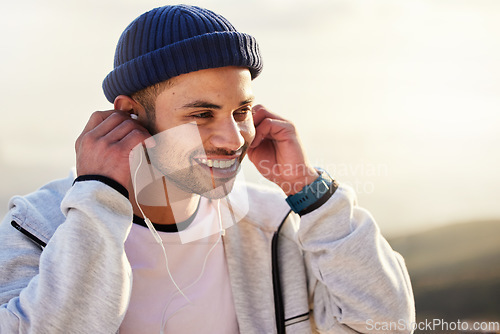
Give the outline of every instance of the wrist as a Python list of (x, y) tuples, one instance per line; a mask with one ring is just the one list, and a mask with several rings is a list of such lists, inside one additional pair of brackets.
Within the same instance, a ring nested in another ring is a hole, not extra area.
[(281, 189), (284, 191), (287, 196), (291, 196), (303, 190), (305, 186), (312, 184), (320, 175), (320, 174), (316, 169), (312, 167), (307, 167), (301, 175), (297, 177), (292, 180), (283, 182), (280, 185)]
[(120, 193), (125, 197), (128, 199), (129, 197), (129, 191), (120, 183), (113, 179), (106, 176), (95, 174), (87, 174), (85, 175), (81, 175), (76, 178), (73, 183), (73, 186), (76, 182), (91, 181), (98, 181), (103, 183), (114, 189)]
[(292, 210), (302, 216), (303, 215), (312, 211), (319, 207), (331, 197), (338, 187), (338, 185), (329, 175), (326, 171), (318, 168), (319, 176), (311, 183), (303, 187), (301, 191), (293, 195), (289, 195), (286, 199)]

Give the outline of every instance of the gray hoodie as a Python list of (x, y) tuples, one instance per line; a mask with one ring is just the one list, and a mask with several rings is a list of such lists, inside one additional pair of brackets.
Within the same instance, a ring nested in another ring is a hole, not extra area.
[[(245, 218), (225, 231), (224, 244), (240, 333), (276, 333), (280, 308), (284, 311), (283, 316), (287, 333), (408, 333), (415, 316), (411, 285), (402, 257), (391, 249), (369, 213), (356, 205), (355, 195), (350, 188), (340, 186), (331, 198), (319, 208), (301, 217), (291, 214), (282, 194), (257, 187), (248, 187), (249, 211)], [(124, 243), (131, 228), (133, 211), (128, 199), (111, 187), (98, 181), (73, 182), (71, 177), (50, 183), (32, 194), (22, 197), (14, 197), (9, 204), (10, 210), (0, 225), (0, 333), (117, 333), (127, 308), (132, 284), (131, 269), (124, 250)], [(229, 197), (238, 205), (238, 191), (233, 191)], [(285, 222), (277, 234), (278, 227), (285, 218)]]

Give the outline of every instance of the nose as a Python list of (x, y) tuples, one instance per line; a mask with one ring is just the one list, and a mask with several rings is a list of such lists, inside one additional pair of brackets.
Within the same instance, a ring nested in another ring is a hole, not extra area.
[(217, 125), (214, 124), (210, 138), (210, 142), (212, 146), (230, 151), (236, 151), (244, 145), (245, 141), (244, 137), (242, 135), (241, 130), (239, 125), (231, 116), (220, 121)]

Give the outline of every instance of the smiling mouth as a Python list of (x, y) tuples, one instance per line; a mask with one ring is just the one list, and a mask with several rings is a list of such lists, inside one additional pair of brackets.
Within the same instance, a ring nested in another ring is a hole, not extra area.
[(204, 165), (208, 167), (220, 169), (226, 169), (231, 167), (236, 164), (238, 160), (237, 158), (231, 159), (210, 159), (200, 158), (202, 159), (195, 158), (195, 162), (196, 161), (200, 164)]

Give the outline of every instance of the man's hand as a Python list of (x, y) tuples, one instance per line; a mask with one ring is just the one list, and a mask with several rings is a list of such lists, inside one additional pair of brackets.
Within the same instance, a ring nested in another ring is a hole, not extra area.
[(128, 188), (131, 177), (129, 162), (129, 155), (133, 148), (140, 143), (151, 137), (147, 130), (141, 126), (138, 121), (131, 118), (129, 113), (122, 111), (111, 110), (109, 111), (97, 111), (92, 114), (85, 128), (76, 141), (75, 147), (76, 151), (76, 167), (78, 176), (93, 174), (105, 176), (110, 178), (118, 182)]
[(280, 186), (287, 195), (292, 195), (300, 191), (304, 186), (313, 182), (319, 175), (315, 169), (308, 162), (297, 134), (294, 125), (290, 122), (270, 112), (260, 104), (253, 107), (256, 132), (255, 138), (248, 150), (248, 154), (249, 158), (263, 176)]

